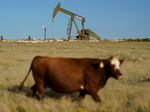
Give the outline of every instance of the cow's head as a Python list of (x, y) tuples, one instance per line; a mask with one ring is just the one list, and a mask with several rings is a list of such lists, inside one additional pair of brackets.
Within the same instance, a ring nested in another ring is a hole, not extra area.
[(117, 79), (121, 79), (122, 77), (122, 73), (120, 71), (120, 66), (123, 62), (125, 60), (121, 59), (123, 60), (120, 60), (114, 57), (109, 57), (106, 62), (105, 65), (105, 70), (107, 71), (107, 75), (109, 75), (109, 76), (114, 78)]

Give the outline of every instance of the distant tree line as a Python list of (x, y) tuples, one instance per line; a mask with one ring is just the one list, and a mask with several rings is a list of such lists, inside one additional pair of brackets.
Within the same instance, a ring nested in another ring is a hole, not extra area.
[(126, 39), (123, 39), (123, 41), (132, 42), (150, 42), (150, 38), (130, 38)]

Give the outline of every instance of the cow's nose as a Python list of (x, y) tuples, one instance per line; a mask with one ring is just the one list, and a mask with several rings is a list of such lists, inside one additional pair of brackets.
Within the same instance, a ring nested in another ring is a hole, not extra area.
[(123, 77), (124, 76), (119, 76), (118, 78), (120, 81)]

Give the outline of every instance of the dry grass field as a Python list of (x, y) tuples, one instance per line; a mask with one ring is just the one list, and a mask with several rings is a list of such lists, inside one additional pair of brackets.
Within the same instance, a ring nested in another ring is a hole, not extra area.
[[(40, 43), (17, 43), (13, 42), (9, 43), (2, 43), (1, 41), (0, 46), (0, 112), (150, 112), (150, 43), (138, 42), (91, 42), (62, 42)], [(18, 88), (19, 83), (23, 80), (28, 71), (31, 61), (35, 55), (59, 56), (64, 57), (81, 57), (102, 58), (106, 58), (111, 55), (114, 55), (120, 58), (124, 58), (125, 60), (124, 64), (121, 66), (121, 70), (125, 77), (121, 80), (109, 79), (105, 87), (99, 91), (99, 95), (102, 99), (102, 103), (100, 104), (95, 103), (91, 97), (87, 95), (84, 100), (81, 101), (77, 100), (78, 93), (73, 94), (69, 95), (64, 94), (62, 95), (56, 93), (49, 89), (46, 91), (46, 95), (44, 99), (40, 101), (37, 101), (36, 98), (27, 97), (27, 93), (29, 92), (30, 88), (34, 82), (31, 74), (27, 81), (26, 80), (25, 86), (22, 91), (19, 91)]]

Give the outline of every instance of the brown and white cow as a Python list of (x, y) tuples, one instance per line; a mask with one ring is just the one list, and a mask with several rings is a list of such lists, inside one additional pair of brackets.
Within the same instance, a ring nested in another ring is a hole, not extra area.
[(97, 102), (100, 102), (100, 99), (98, 95), (98, 91), (104, 86), (109, 78), (112, 77), (116, 79), (121, 79), (122, 75), (120, 71), (120, 66), (123, 61), (124, 60), (119, 60), (116, 58), (111, 57), (107, 59), (86, 58), (72, 58), (54, 57), (36, 56), (32, 61), (31, 66), (28, 73), (25, 78), (20, 85), (20, 87), (23, 87), (25, 81), (29, 75), (29, 74), (32, 69), (33, 78), (34, 76), (35, 83), (31, 88), (33, 93), (32, 95), (33, 97), (36, 93), (37, 90), (38, 94), (38, 98), (42, 98), (43, 97), (45, 92), (44, 91), (46, 87), (50, 87), (51, 88), (55, 91), (59, 93), (65, 93), (80, 92), (80, 97), (83, 98), (87, 94), (91, 95), (93, 99)]

